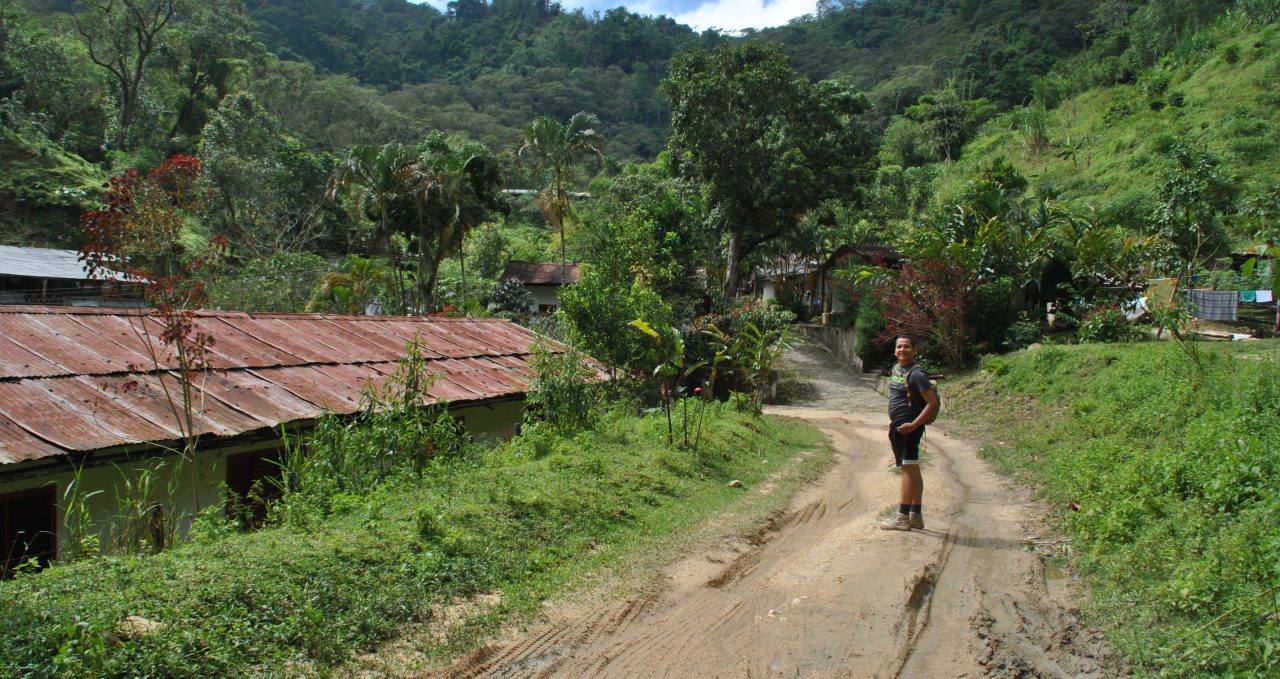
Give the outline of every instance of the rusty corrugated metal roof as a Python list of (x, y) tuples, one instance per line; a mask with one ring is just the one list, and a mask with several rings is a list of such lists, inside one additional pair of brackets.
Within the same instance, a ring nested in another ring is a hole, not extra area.
[[(519, 395), (526, 391), (532, 371), (529, 361), (536, 334), (511, 322), (495, 319), (334, 316), (317, 314), (254, 314), (239, 312), (197, 312), (195, 328), (216, 338), (208, 357), (209, 369), (195, 380), (193, 403), (197, 404), (192, 428), (202, 436), (227, 437), (316, 417), (325, 412), (352, 413), (360, 408), (363, 390), (371, 383), (382, 384), (393, 374), (409, 340), (417, 337), (434, 382), (427, 391), (428, 399), (467, 402)], [(0, 464), (138, 444), (167, 444), (181, 438), (178, 389), (172, 357), (158, 338), (158, 324), (139, 310), (30, 306), (0, 307)], [(550, 351), (565, 351), (564, 345), (543, 338)]]

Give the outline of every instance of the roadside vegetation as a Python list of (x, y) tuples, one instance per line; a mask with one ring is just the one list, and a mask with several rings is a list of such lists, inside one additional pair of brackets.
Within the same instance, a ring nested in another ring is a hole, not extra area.
[[(566, 435), (544, 424), (495, 449), (463, 442), (430, 410), (370, 413), (363, 422), (326, 422), (312, 442), (313, 453), (289, 469), (290, 490), (272, 510), (268, 526), (245, 534), (216, 514), (204, 515), (186, 544), (157, 554), (117, 555), (86, 559), (0, 583), (0, 673), (9, 676), (242, 676), (259, 672), (320, 675), (413, 629), (427, 630), (412, 641), (423, 662), (447, 657), (486, 633), (535, 613), (543, 600), (592, 579), (584, 574), (654, 557), (648, 553), (725, 510), (763, 514), (831, 460), (816, 430), (796, 421), (737, 413), (729, 404), (707, 403), (697, 447), (667, 446), (667, 422), (659, 412), (638, 418), (616, 410), (603, 415), (595, 428)], [(460, 624), (443, 624), (444, 611), (452, 606), (468, 609)], [(766, 477), (780, 482), (768, 496), (752, 491)], [(398, 453), (432, 450), (431, 459)]]
[(1070, 539), (1067, 563), (1093, 587), (1093, 600), (1086, 605), (1089, 621), (1104, 630), (1111, 643), (1143, 672), (1158, 676), (1274, 676), (1280, 669), (1280, 424), (1279, 343), (1272, 341), (1201, 345), (1192, 358), (1175, 343), (1048, 345), (985, 360), (982, 371), (950, 388), (957, 417), (985, 434), (984, 454), (998, 469), (1039, 487), (1052, 517)]

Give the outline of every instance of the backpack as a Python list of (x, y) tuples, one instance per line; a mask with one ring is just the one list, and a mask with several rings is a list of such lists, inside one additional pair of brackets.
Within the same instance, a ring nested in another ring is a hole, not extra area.
[[(914, 366), (908, 374), (904, 381), (908, 394), (909, 402), (914, 407), (916, 403), (920, 403), (922, 409), (927, 407), (927, 403), (919, 393), (911, 387), (911, 374), (917, 371), (923, 372), (922, 367)], [(923, 425), (932, 425), (936, 420), (938, 415), (941, 411), (942, 401), (935, 382), (934, 390), (938, 400), (938, 407), (930, 417), (923, 421)], [(924, 373), (927, 380), (929, 375)]]

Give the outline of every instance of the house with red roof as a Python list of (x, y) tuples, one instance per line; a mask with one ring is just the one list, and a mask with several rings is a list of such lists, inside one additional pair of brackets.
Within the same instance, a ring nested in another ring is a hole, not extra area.
[[(171, 490), (167, 515), (190, 517), (201, 508), (221, 505), (279, 467), (271, 463), (282, 451), (281, 428), (305, 432), (323, 413), (352, 414), (362, 409), (362, 391), (389, 379), (415, 337), (432, 380), (425, 400), (444, 403), (475, 437), (506, 438), (516, 434), (532, 372), (530, 361), (536, 340), (555, 353), (567, 348), (506, 320), (200, 311), (195, 315), (195, 331), (213, 336), (204, 370), (192, 381), (193, 431), (199, 436), (193, 469), (158, 480)], [(44, 564), (55, 559), (65, 540), (63, 494), (75, 480), (96, 524), (117, 512), (116, 489), (159, 458), (172, 461), (171, 469), (180, 468), (183, 431), (174, 399), (177, 366), (158, 343), (159, 323), (146, 310), (0, 304), (0, 571), (34, 558)]]

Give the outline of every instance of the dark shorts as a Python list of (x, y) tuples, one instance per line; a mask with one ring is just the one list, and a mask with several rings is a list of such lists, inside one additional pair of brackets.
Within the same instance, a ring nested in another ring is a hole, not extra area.
[(899, 434), (896, 427), (908, 421), (890, 422), (889, 437), (897, 466), (913, 464), (919, 465), (919, 445), (926, 427), (922, 426), (908, 434)]

